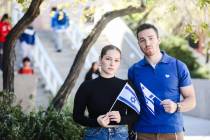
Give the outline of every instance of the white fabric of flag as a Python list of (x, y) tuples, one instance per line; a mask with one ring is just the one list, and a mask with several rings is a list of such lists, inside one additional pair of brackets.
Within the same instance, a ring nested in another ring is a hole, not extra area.
[(148, 89), (141, 83), (140, 84), (140, 85), (144, 95), (147, 107), (152, 114), (155, 115), (154, 104), (154, 98), (159, 99), (157, 100), (162, 101), (156, 96)]
[(117, 99), (118, 100), (124, 103), (134, 110), (139, 114), (140, 112), (140, 104), (137, 97), (135, 92), (132, 88), (127, 82), (125, 85), (118, 96)]

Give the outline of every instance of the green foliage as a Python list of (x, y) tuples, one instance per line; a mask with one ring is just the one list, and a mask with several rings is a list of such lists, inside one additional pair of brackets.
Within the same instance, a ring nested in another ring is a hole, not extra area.
[(148, 6), (152, 5), (157, 1), (155, 0), (146, 0), (147, 7)]
[(15, 0), (22, 6), (23, 10), (23, 11), (27, 11), (28, 8), (32, 1), (33, 0)]
[(28, 114), (23, 113), (20, 106), (12, 106), (11, 104), (12, 94), (8, 95), (8, 93), (0, 92), (0, 121), (1, 119), (0, 126), (0, 136), (1, 140), (37, 140), (41, 139), (52, 140), (79, 140), (82, 138), (83, 132), (83, 128), (75, 123), (72, 118), (72, 115), (69, 110), (63, 110), (59, 112), (52, 110), (46, 114), (46, 111), (31, 112)]
[(208, 23), (204, 22), (202, 22), (200, 26), (201, 26), (201, 29), (206, 30), (208, 29)]
[(173, 12), (177, 10), (177, 6), (173, 4), (169, 6), (169, 12)]
[(25, 0), (17, 0), (17, 2), (21, 4), (25, 2)]
[(210, 0), (199, 0), (198, 3), (200, 8), (202, 8), (209, 5), (210, 4)]
[(169, 54), (182, 61), (186, 64), (189, 69), (190, 73), (193, 78), (209, 78), (209, 71), (200, 65), (196, 58), (193, 54), (189, 49), (187, 41), (181, 38), (172, 36), (164, 39), (163, 39), (160, 45), (160, 47), (161, 49), (166, 51)]
[(138, 27), (139, 21), (143, 18), (143, 14), (136, 13), (138, 14), (131, 14), (124, 17), (124, 19), (131, 30), (135, 33), (136, 29), (137, 25)]

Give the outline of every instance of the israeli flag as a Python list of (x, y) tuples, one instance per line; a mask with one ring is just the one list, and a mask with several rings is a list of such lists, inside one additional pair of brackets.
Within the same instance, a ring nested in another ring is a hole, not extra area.
[(118, 96), (117, 99), (118, 100), (124, 103), (134, 110), (139, 114), (140, 114), (140, 104), (137, 97), (135, 92), (132, 88), (127, 82), (125, 85)]
[(155, 98), (161, 102), (161, 100), (148, 89), (141, 83), (140, 84), (140, 85), (144, 95), (147, 107), (152, 114), (155, 115), (154, 106), (154, 98)]

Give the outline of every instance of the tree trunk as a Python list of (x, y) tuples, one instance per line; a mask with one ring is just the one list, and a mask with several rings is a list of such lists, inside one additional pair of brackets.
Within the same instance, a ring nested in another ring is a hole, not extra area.
[(14, 92), (14, 70), (15, 52), (14, 46), (16, 42), (16, 41), (27, 26), (39, 15), (40, 11), (39, 7), (43, 1), (44, 0), (33, 0), (30, 5), (27, 11), (17, 24), (14, 26), (10, 32), (7, 37), (3, 51), (3, 90), (7, 92)]
[(144, 11), (145, 10), (145, 6), (143, 4), (142, 6), (136, 7), (132, 7), (130, 6), (124, 9), (108, 12), (102, 16), (102, 17), (95, 26), (87, 37), (87, 38), (83, 40), (83, 43), (78, 52), (72, 66), (68, 75), (64, 83), (59, 90), (57, 94), (52, 101), (51, 105), (48, 109), (48, 110), (52, 107), (58, 110), (62, 109), (63, 106), (68, 97), (72, 90), (80, 73), (83, 66), (88, 53), (92, 46), (100, 35), (103, 29), (104, 29), (108, 22), (117, 17), (123, 16), (134, 13), (140, 13)]

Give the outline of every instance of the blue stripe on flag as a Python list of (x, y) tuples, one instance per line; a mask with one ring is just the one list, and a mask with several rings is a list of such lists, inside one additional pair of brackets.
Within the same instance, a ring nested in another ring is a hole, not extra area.
[(133, 109), (139, 114), (140, 112), (141, 111), (137, 111), (139, 110), (131, 103), (126, 99), (121, 97), (119, 97), (118, 100), (119, 100), (131, 107)]
[(154, 100), (146, 97), (145, 95), (144, 97), (154, 104)]
[(152, 114), (155, 115), (154, 109), (153, 111), (150, 107), (149, 108), (148, 102), (152, 102), (151, 103), (154, 107), (154, 102), (155, 101), (151, 100), (145, 96), (145, 100), (146, 100), (147, 107)]
[(132, 94), (137, 100), (138, 104), (140, 104), (136, 95), (130, 88), (131, 87), (126, 86), (125, 89), (127, 89), (131, 94), (132, 92)]
[(147, 106), (148, 110), (154, 115), (155, 115), (155, 113), (152, 109)]

